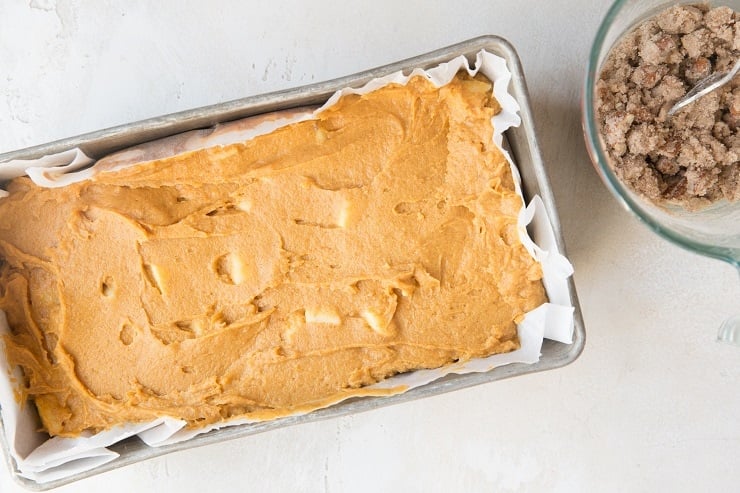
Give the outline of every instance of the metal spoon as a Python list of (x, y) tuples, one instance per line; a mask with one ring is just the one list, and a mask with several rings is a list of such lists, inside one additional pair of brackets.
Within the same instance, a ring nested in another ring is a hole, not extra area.
[(667, 116), (671, 116), (680, 109), (712, 91), (722, 86), (731, 80), (740, 70), (740, 59), (738, 59), (730, 71), (725, 73), (716, 72), (698, 82), (695, 86), (671, 107), (671, 109), (667, 112)]

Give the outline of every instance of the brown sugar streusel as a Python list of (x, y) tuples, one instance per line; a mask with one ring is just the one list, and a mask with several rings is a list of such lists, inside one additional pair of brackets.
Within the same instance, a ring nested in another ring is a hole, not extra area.
[(706, 4), (674, 6), (649, 19), (625, 36), (610, 52), (596, 85), (596, 110), (600, 129), (612, 167), (619, 178), (635, 191), (656, 202), (671, 202), (690, 210), (701, 208), (719, 200), (740, 201), (740, 138), (737, 133), (740, 122), (740, 76), (735, 77), (731, 82), (667, 117), (670, 107), (701, 79), (715, 72), (727, 72), (740, 55), (740, 27), (737, 23), (738, 13), (729, 7), (710, 8)]

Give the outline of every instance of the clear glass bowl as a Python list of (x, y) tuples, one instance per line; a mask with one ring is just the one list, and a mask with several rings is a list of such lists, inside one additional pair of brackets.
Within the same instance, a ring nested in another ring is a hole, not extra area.
[[(681, 246), (697, 253), (726, 261), (740, 270), (740, 202), (721, 201), (706, 209), (695, 212), (688, 212), (678, 207), (659, 207), (634, 192), (621, 182), (609, 165), (603, 143), (599, 134), (594, 104), (594, 90), (602, 65), (614, 44), (625, 34), (642, 21), (672, 5), (702, 3), (698, 1), (618, 0), (612, 4), (600, 26), (590, 51), (582, 100), (582, 120), (587, 148), (596, 170), (607, 187), (623, 206), (659, 235)], [(720, 338), (740, 344), (740, 318), (736, 317), (723, 324), (725, 335)], [(740, 11), (740, 0), (711, 1), (712, 6), (725, 5)]]

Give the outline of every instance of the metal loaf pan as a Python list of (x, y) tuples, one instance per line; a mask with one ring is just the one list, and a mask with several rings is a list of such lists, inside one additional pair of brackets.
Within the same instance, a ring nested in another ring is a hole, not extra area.
[[(100, 158), (112, 152), (159, 138), (267, 112), (323, 103), (336, 91), (344, 87), (362, 85), (371, 80), (400, 70), (409, 71), (415, 67), (430, 68), (462, 54), (474, 63), (476, 53), (484, 49), (505, 59), (512, 74), (510, 91), (521, 106), (521, 125), (506, 132), (505, 139), (522, 178), (522, 188), (526, 199), (539, 194), (546, 206), (561, 253), (566, 251), (551, 189), (536, 137), (525, 79), (517, 53), (509, 42), (497, 36), (482, 36), (422, 55), (345, 77), (301, 87), (237, 100), (140, 121), (16, 151), (0, 154), (0, 163), (15, 159), (32, 159), (78, 147), (91, 157)], [(134, 436), (109, 448), (120, 454), (118, 458), (95, 469), (56, 481), (40, 484), (21, 477), (9, 453), (6, 440), (0, 436), (8, 464), (15, 479), (25, 487), (37, 491), (47, 490), (97, 474), (151, 458), (177, 451), (233, 439), (287, 426), (346, 415), (439, 394), (501, 379), (562, 367), (572, 362), (581, 354), (585, 341), (585, 330), (573, 278), (568, 283), (571, 302), (574, 308), (575, 333), (573, 343), (569, 345), (545, 340), (540, 361), (534, 364), (513, 364), (499, 367), (487, 372), (448, 376), (402, 394), (386, 397), (355, 398), (308, 414), (254, 424), (223, 428), (196, 437), (190, 440), (164, 447), (150, 448)]]

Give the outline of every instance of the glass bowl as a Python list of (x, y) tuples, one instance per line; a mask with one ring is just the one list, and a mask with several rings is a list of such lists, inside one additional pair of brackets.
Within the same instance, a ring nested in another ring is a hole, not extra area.
[[(599, 131), (594, 102), (596, 84), (603, 64), (612, 47), (627, 33), (643, 21), (672, 5), (683, 4), (699, 4), (699, 1), (617, 0), (610, 7), (598, 30), (590, 52), (585, 79), (582, 103), (582, 121), (587, 149), (596, 170), (607, 187), (620, 203), (656, 233), (680, 246), (700, 254), (726, 261), (740, 270), (740, 201), (731, 203), (723, 200), (705, 209), (689, 212), (677, 206), (658, 206), (633, 191), (618, 178), (610, 166)], [(740, 317), (735, 317), (723, 326), (724, 335), (719, 337), (740, 344)], [(725, 5), (740, 11), (740, 0), (711, 1), (712, 6)]]

